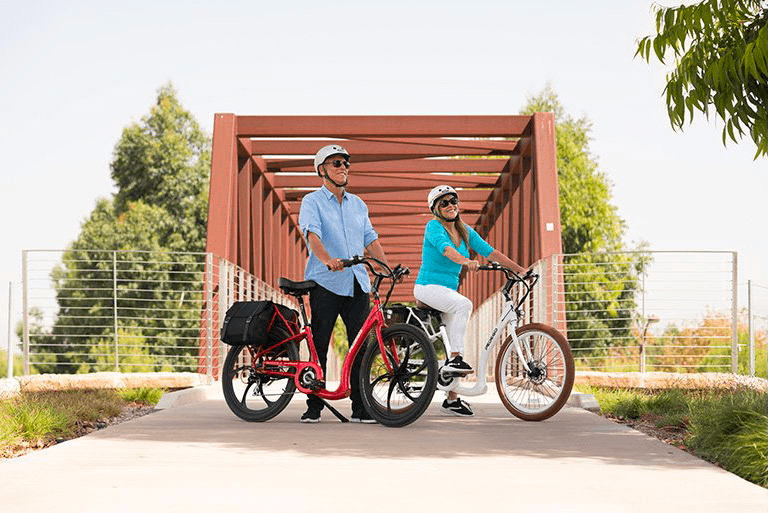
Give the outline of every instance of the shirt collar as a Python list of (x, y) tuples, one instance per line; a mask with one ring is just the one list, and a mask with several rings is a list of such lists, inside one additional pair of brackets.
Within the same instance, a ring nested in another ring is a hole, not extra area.
[[(323, 184), (320, 190), (323, 191), (324, 194), (328, 200), (332, 199), (336, 200), (336, 197), (333, 192), (332, 192)], [(348, 199), (346, 188), (343, 192), (342, 200), (343, 199)]]

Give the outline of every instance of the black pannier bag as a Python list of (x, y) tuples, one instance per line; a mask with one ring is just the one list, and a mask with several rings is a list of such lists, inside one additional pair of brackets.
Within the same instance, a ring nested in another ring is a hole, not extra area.
[(248, 301), (236, 302), (227, 310), (221, 332), (221, 340), (230, 345), (242, 345), (276, 343), (298, 332), (298, 312), (288, 307), (268, 301)]

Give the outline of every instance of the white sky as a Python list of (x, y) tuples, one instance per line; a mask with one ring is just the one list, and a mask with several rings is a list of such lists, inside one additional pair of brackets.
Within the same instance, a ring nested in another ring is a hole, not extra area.
[(14, 283), (15, 304), (20, 304), (21, 249), (64, 249), (75, 237), (98, 199), (114, 192), (108, 164), (123, 128), (147, 114), (160, 86), (172, 80), (182, 103), (210, 134), (215, 112), (249, 114), (517, 114), (529, 95), (538, 94), (549, 81), (569, 114), (588, 116), (593, 124), (591, 149), (613, 185), (613, 202), (629, 226), (627, 242), (645, 240), (656, 250), (738, 250), (740, 289), (747, 279), (768, 286), (766, 222), (768, 215), (768, 159), (753, 161), (754, 147), (749, 140), (723, 148), (719, 123), (701, 120), (681, 134), (671, 130), (662, 96), (665, 68), (633, 58), (636, 38), (652, 32), (651, 0), (549, 1), (456, 1), (450, 0), (366, 2), (250, 1), (66, 1), (13, 0), (0, 2), (0, 215), (2, 219), (0, 262), (0, 339), (5, 339), (9, 281)]

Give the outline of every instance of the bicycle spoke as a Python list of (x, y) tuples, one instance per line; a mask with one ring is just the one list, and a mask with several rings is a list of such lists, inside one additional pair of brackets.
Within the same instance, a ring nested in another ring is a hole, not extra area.
[(269, 400), (264, 392), (263, 388), (263, 384), (260, 382), (257, 390), (259, 394), (267, 405), (268, 407), (272, 405), (273, 403), (274, 402)]
[(241, 405), (245, 407), (246, 399), (248, 395), (248, 393), (253, 385), (253, 382), (249, 382), (244, 391), (242, 397), (240, 401)]
[(387, 411), (391, 413), (391, 398), (394, 387), (397, 383), (395, 381), (391, 381), (388, 388), (387, 401)]
[(382, 381), (390, 377), (388, 374), (382, 374), (376, 378), (370, 383), (369, 388), (373, 388)]

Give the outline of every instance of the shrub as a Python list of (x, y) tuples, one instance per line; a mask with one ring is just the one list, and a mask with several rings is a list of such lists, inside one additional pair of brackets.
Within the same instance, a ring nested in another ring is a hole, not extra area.
[(717, 396), (712, 395), (693, 401), (691, 405), (691, 418), (689, 446), (702, 458), (722, 464), (728, 470), (744, 478), (763, 486), (768, 486), (768, 417), (765, 410), (768, 405), (768, 394), (755, 392), (750, 390), (743, 390), (736, 393)]

